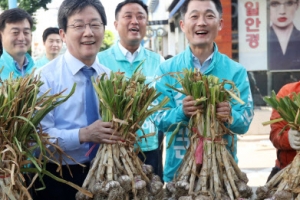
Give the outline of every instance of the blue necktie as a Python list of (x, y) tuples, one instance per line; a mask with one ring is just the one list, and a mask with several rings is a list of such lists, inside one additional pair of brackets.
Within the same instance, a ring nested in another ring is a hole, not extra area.
[[(86, 80), (85, 91), (86, 91), (85, 96), (85, 103), (86, 113), (88, 125), (89, 125), (98, 120), (98, 112), (95, 94), (91, 79), (92, 76), (95, 71), (92, 67), (83, 67), (81, 70), (85, 76)], [(100, 144), (97, 144), (90, 153), (89, 156), (89, 160), (91, 161), (96, 155), (99, 145)], [(93, 142), (89, 142), (89, 146), (90, 148), (93, 147), (94, 143)]]

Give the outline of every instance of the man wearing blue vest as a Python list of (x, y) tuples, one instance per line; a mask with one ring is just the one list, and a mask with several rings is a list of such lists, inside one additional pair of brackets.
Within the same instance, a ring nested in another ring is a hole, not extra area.
[[(225, 79), (234, 82), (240, 93), (240, 98), (246, 103), (243, 105), (233, 102), (221, 102), (216, 105), (216, 112), (221, 116), (232, 116), (233, 120), (230, 125), (226, 118), (221, 119), (229, 128), (232, 132), (236, 133), (233, 138), (228, 134), (224, 135), (223, 139), (227, 141), (226, 147), (232, 155), (236, 162), (238, 162), (237, 155), (237, 138), (236, 134), (245, 134), (249, 127), (253, 117), (253, 102), (246, 70), (243, 66), (227, 57), (226, 55), (220, 53), (216, 44), (214, 41), (223, 25), (222, 10), (222, 6), (220, 0), (186, 0), (183, 4), (180, 10), (181, 15), (180, 26), (186, 37), (189, 43), (185, 51), (169, 59), (160, 65), (156, 73), (157, 76), (162, 78), (156, 82), (157, 91), (162, 93), (158, 99), (160, 101), (166, 96), (171, 99), (166, 106), (170, 110), (162, 110), (158, 112), (155, 121), (160, 130), (167, 131), (166, 136), (166, 142), (170, 140), (172, 132), (180, 122), (188, 122), (191, 116), (199, 109), (201, 109), (201, 105), (197, 106), (192, 96), (186, 96), (178, 92), (167, 87), (167, 83), (179, 89), (182, 87), (177, 80), (168, 74), (172, 73), (181, 72), (186, 68), (191, 69), (197, 69), (202, 73), (206, 75), (213, 75), (219, 77), (220, 80)], [(189, 143), (189, 139), (185, 128), (181, 128), (175, 137), (170, 147), (166, 152), (166, 159), (164, 169), (164, 182), (172, 181), (182, 161)], [(230, 148), (233, 144), (233, 149)]]
[[(117, 5), (115, 12), (115, 20), (114, 24), (120, 38), (119, 41), (110, 48), (108, 50), (98, 53), (99, 62), (114, 71), (118, 71), (125, 72), (126, 77), (131, 77), (133, 73), (141, 62), (145, 60), (142, 66), (142, 72), (147, 78), (146, 83), (153, 81), (155, 70), (164, 59), (158, 54), (144, 48), (141, 44), (141, 42), (145, 36), (146, 32), (146, 27), (148, 19), (148, 8), (142, 1), (136, 0), (125, 0)], [(155, 135), (140, 140), (138, 144), (142, 151), (139, 156), (145, 163), (150, 165), (154, 168), (154, 173), (162, 177), (162, 156), (159, 147), (161, 143), (162, 139), (158, 140), (158, 131), (150, 117), (144, 123), (142, 127), (145, 134), (155, 133)], [(140, 129), (137, 134), (143, 137), (143, 133)], [(159, 136), (163, 136), (161, 132)]]
[(43, 66), (52, 60), (59, 56), (61, 50), (63, 45), (62, 40), (59, 34), (59, 29), (55, 27), (49, 27), (45, 29), (42, 36), (43, 40), (43, 43), (45, 47), (45, 54), (39, 59), (35, 61), (35, 67), (38, 68), (42, 67)]
[(34, 66), (34, 62), (30, 55), (27, 52), (31, 46), (32, 36), (32, 32), (33, 20), (31, 16), (27, 12), (23, 10), (18, 8), (6, 10), (0, 15), (0, 39), (3, 48), (3, 52), (0, 58), (0, 68), (4, 67), (1, 73), (1, 79), (7, 79), (12, 71), (13, 73), (13, 78), (19, 77), (31, 72)]

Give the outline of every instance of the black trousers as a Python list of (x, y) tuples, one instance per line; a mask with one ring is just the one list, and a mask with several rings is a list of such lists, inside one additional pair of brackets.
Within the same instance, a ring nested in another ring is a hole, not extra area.
[[(138, 156), (145, 164), (150, 165), (153, 167), (153, 172), (160, 177), (162, 182), (163, 182), (163, 166), (162, 162), (163, 146), (163, 134), (165, 134), (161, 131), (159, 131), (158, 134), (158, 138), (159, 146), (157, 149), (150, 151), (144, 151), (143, 154), (141, 153), (138, 154)], [(143, 155), (144, 153), (144, 157)]]
[[(34, 190), (43, 187), (42, 183), (38, 180), (35, 181), (33, 190), (31, 191), (33, 200), (75, 200), (75, 196), (77, 192), (77, 190), (67, 184), (61, 183), (45, 175), (43, 178), (44, 184), (45, 182), (46, 188), (43, 190), (38, 191)], [(58, 177), (71, 182), (81, 187), (88, 173), (90, 167), (90, 163), (85, 163), (86, 167), (84, 168), (79, 165), (69, 165), (70, 169), (72, 173), (73, 177), (70, 174), (68, 169), (64, 164), (62, 168), (63, 177), (62, 177), (56, 172), (57, 166), (57, 165), (50, 163), (48, 163), (46, 167), (47, 170)]]
[(276, 167), (273, 167), (271, 172), (267, 180), (268, 183), (270, 179), (281, 170), (279, 167), (275, 166)]

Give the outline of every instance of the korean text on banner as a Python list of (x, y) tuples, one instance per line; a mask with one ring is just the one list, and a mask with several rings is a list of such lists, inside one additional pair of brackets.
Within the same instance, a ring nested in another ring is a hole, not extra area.
[(239, 61), (248, 71), (263, 70), (267, 70), (267, 5), (266, 1), (256, 0), (239, 0), (238, 9), (239, 17), (238, 21), (239, 33)]

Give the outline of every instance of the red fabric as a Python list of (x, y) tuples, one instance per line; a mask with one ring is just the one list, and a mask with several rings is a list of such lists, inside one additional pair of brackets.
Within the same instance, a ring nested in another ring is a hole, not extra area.
[[(288, 132), (289, 128), (285, 128), (287, 129), (280, 135), (279, 134), (280, 132), (287, 123), (288, 122), (282, 121), (277, 123), (271, 124), (271, 126), (270, 139), (274, 146), (277, 150), (277, 155), (276, 166), (282, 169), (292, 162), (292, 161), (296, 154), (296, 151), (291, 148), (288, 139)], [(277, 97), (282, 98), (280, 97), (289, 96), (291, 97), (293, 92), (299, 93), (300, 91), (300, 82), (295, 82), (297, 83), (292, 83), (284, 85), (277, 94)], [(271, 120), (275, 119), (280, 118), (280, 116), (277, 111), (273, 110), (270, 118)]]
[(90, 157), (89, 156), (93, 150), (96, 146), (96, 144), (92, 144), (94, 145), (89, 149), (85, 155), (86, 157)]
[(195, 153), (195, 160), (196, 164), (202, 164), (203, 162), (203, 140), (204, 142), (203, 137), (200, 137), (198, 143)]
[[(197, 128), (194, 127), (193, 129), (192, 127), (192, 131), (197, 134), (199, 135), (199, 139), (195, 152), (194, 157), (195, 155), (195, 160), (196, 164), (201, 164), (203, 163), (203, 159), (204, 145), (203, 146), (204, 140), (208, 140), (211, 141), (213, 140), (210, 138), (205, 138), (201, 136)], [(222, 140), (222, 138), (216, 138), (212, 141), (215, 142), (221, 142)]]
[(196, 148), (194, 156), (195, 156), (195, 160), (196, 164), (202, 164), (203, 160), (203, 143), (204, 139), (200, 134), (197, 128), (195, 127), (192, 128), (193, 133), (197, 134), (199, 136), (199, 140)]

